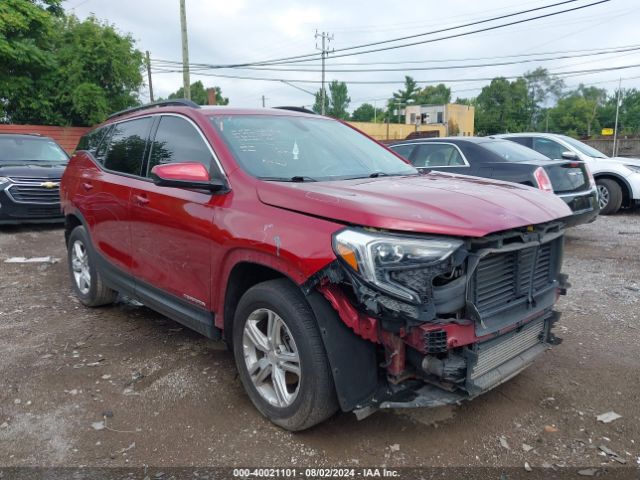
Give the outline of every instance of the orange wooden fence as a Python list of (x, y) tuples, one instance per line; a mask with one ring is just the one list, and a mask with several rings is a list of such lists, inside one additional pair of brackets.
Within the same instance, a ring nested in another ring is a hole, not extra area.
[(79, 141), (80, 137), (91, 129), (88, 127), (66, 127), (52, 126), (30, 125), (10, 125), (0, 124), (0, 133), (35, 133), (52, 138), (65, 149), (68, 153), (72, 153), (75, 149)]

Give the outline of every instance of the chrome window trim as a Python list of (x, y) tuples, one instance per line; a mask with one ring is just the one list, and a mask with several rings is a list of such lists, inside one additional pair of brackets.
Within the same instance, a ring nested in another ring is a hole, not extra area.
[(415, 142), (391, 145), (389, 148), (411, 145), (417, 145), (415, 146), (424, 145), (450, 145), (456, 148), (458, 151), (465, 164), (463, 165), (433, 166), (435, 167), (419, 167), (412, 165), (416, 168), (421, 169), (425, 169), (438, 168), (436, 169), (445, 168), (456, 168), (471, 167), (466, 157), (461, 150), (458, 145), (450, 142), (436, 142), (422, 141), (420, 142)]
[[(214, 150), (199, 126), (188, 117), (182, 114), (171, 112), (157, 112), (124, 119), (108, 123), (105, 127), (117, 125), (129, 121), (160, 116), (174, 116), (188, 121), (200, 136), (209, 150), (220, 172), (224, 179), (230, 187), (227, 174)], [(102, 170), (106, 171), (113, 174), (149, 181), (149, 177), (145, 176), (130, 174), (124, 172), (120, 172), (108, 169), (102, 164), (96, 161)], [(147, 140), (151, 141), (151, 134)]]

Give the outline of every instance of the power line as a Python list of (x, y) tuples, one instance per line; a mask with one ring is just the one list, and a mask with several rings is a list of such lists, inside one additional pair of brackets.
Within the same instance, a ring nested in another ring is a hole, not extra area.
[[(480, 64), (456, 65), (421, 67), (376, 68), (352, 69), (337, 69), (333, 68), (321, 70), (315, 69), (293, 68), (255, 67), (242, 67), (241, 69), (260, 71), (302, 72), (318, 73), (322, 71), (334, 73), (360, 73), (383, 72), (443, 70), (504, 66), (517, 64), (549, 61), (605, 55), (624, 52), (632, 52), (640, 50), (640, 45), (635, 47), (606, 51), (573, 55), (568, 55), (546, 58), (538, 58), (514, 60), (505, 62), (486, 63)], [(195, 67), (194, 70), (209, 70), (209, 68), (203, 67)]]
[[(320, 82), (315, 80), (301, 79), (292, 79), (272, 78), (222, 74), (212, 73), (193, 73), (193, 75), (206, 76), (221, 78), (281, 82), (300, 83), (315, 84)], [(612, 67), (559, 72), (549, 72), (550, 75), (561, 76), (567, 75), (588, 74), (621, 70), (640, 67), (640, 64), (627, 65)], [(490, 81), (497, 77), (481, 77), (483, 78), (448, 79), (413, 80), (419, 84), (471, 82), (476, 81)], [(348, 81), (347, 84), (403, 84), (406, 80), (400, 80), (359, 81)], [(176, 73), (180, 70), (170, 70), (156, 69), (153, 73)], [(519, 78), (523, 75), (513, 75), (509, 76), (499, 76), (500, 78), (511, 79)]]
[[(502, 28), (583, 9), (611, 1), (612, 0), (599, 0), (595, 2), (568, 9), (558, 11), (484, 28), (442, 37), (404, 44), (384, 47), (356, 52), (344, 53), (333, 55), (333, 59), (401, 48), (466, 36), (478, 33)], [(410, 38), (415, 38), (459, 29), (525, 14), (574, 2), (580, 0), (566, 0), (561, 2), (526, 10), (516, 12), (443, 29), (402, 37), (337, 49), (335, 52), (342, 52), (365, 48), (371, 46), (391, 43)], [(261, 61), (232, 64), (206, 65), (211, 68), (236, 68), (252, 66), (276, 65), (282, 63), (298, 63), (312, 61), (321, 59), (317, 53), (306, 54)]]

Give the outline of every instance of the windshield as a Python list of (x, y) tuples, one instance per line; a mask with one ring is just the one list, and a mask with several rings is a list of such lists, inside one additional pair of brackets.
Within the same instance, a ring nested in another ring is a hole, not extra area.
[(543, 160), (548, 161), (548, 158), (534, 150), (511, 141), (505, 140), (493, 140), (480, 143), (481, 146), (500, 156), (504, 160), (511, 162), (523, 162), (535, 160)]
[(216, 115), (211, 117), (211, 122), (225, 141), (242, 168), (251, 175), (265, 180), (304, 181), (334, 180), (375, 176), (419, 174), (417, 170), (375, 142), (340, 122), (323, 118), (313, 118), (298, 116), (238, 115)]
[(588, 156), (596, 158), (609, 158), (601, 152), (592, 147), (570, 137), (566, 136), (561, 136), (562, 139), (573, 147), (581, 153)]
[(18, 137), (4, 137), (0, 135), (0, 162), (27, 162), (31, 161), (46, 162), (68, 162), (68, 155), (52, 140), (40, 138)]

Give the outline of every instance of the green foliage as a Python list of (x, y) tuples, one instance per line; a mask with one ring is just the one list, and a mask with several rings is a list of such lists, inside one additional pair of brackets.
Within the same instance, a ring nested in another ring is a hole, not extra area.
[(523, 77), (526, 82), (529, 95), (531, 118), (530, 125), (533, 130), (540, 128), (541, 121), (544, 120), (543, 111), (549, 102), (556, 101), (562, 94), (564, 87), (564, 81), (554, 76), (550, 75), (547, 69), (539, 67), (530, 72), (526, 72)]
[(398, 112), (397, 114), (399, 117), (399, 112), (409, 104), (415, 103), (416, 99), (416, 96), (420, 90), (413, 78), (409, 76), (405, 76), (404, 88), (401, 89), (393, 93), (387, 104), (387, 111), (385, 112), (386, 120), (392, 121), (394, 117), (394, 111)]
[(15, 123), (26, 123), (64, 125), (90, 125), (102, 121), (109, 113), (138, 104), (137, 92), (142, 84), (143, 55), (135, 47), (135, 42), (130, 35), (122, 35), (112, 25), (98, 21), (94, 16), (80, 22), (75, 16), (63, 16), (60, 0), (1, 0), (0, 5), (0, 87), (0, 118)]
[(585, 135), (589, 136), (600, 131), (600, 124), (598, 116), (598, 108), (604, 105), (607, 98), (606, 94), (606, 90), (593, 87), (586, 87), (581, 84), (578, 88), (562, 98), (559, 99), (555, 107), (549, 109), (550, 125), (554, 131), (560, 131), (569, 135), (577, 136), (581, 136)]
[(531, 107), (528, 96), (527, 82), (522, 78), (512, 81), (499, 77), (492, 80), (489, 85), (484, 87), (475, 101), (475, 128), (479, 135), (488, 135), (497, 133), (526, 131), (529, 127), (531, 115)]
[[(207, 87), (206, 89), (201, 81), (196, 81), (190, 85), (191, 100), (199, 105), (209, 105), (208, 100)], [(216, 105), (228, 105), (230, 100), (226, 97), (222, 97), (221, 88), (217, 86), (211, 88), (214, 88), (216, 92)], [(185, 98), (184, 87), (180, 87), (177, 91), (169, 95), (168, 99), (180, 99)]]
[[(332, 117), (342, 119), (349, 119), (349, 114), (347, 109), (351, 100), (348, 94), (348, 89), (346, 83), (334, 80), (329, 83), (328, 93), (325, 97), (325, 114)], [(322, 110), (322, 93), (320, 89), (315, 96), (315, 101), (312, 109), (319, 114)]]
[(366, 122), (373, 122), (374, 118), (378, 123), (382, 121), (384, 117), (384, 110), (380, 108), (376, 108), (372, 105), (368, 103), (364, 103), (352, 112), (351, 120), (355, 121)]
[(444, 84), (440, 83), (441, 84), (426, 86), (416, 94), (415, 102), (421, 105), (431, 104), (432, 105), (441, 105), (450, 103), (451, 99), (451, 89)]

